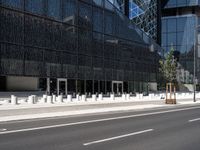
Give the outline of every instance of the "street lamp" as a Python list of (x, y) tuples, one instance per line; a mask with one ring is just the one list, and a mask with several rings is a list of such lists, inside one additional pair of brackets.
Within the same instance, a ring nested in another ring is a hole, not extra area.
[(200, 25), (199, 25), (195, 27), (194, 34), (194, 66), (193, 67), (194, 71), (192, 72), (194, 72), (193, 79), (193, 86), (194, 92), (193, 101), (196, 102), (196, 42), (198, 46), (198, 29), (200, 26)]

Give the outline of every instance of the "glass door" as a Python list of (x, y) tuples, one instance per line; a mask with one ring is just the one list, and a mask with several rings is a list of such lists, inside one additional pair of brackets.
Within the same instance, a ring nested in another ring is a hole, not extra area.
[(112, 91), (114, 94), (121, 95), (123, 92), (123, 82), (121, 81), (113, 81), (112, 84)]
[(57, 82), (57, 94), (59, 95), (63, 94), (61, 95), (67, 95), (67, 79), (58, 79)]

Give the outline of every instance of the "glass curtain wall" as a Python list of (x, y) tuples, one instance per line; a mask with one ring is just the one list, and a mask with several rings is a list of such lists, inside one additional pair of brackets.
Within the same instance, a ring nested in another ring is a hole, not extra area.
[[(146, 43), (142, 32), (132, 24), (130, 20), (124, 16), (122, 12), (108, 1), (94, 0), (87, 1), (83, 0), (19, 0), (15, 1), (9, 0), (0, 0), (1, 4), (0, 19), (1, 27), (0, 31), (1, 57), (1, 63), (0, 74), (5, 76), (9, 75), (28, 76), (47, 78), (67, 78), (73, 87), (67, 87), (71, 92), (89, 93), (104, 92), (111, 92), (112, 81), (122, 81), (126, 82), (124, 89), (138, 91), (144, 86), (137, 86), (137, 89), (125, 87), (129, 85), (134, 88), (134, 82), (143, 83), (156, 81), (157, 63), (159, 58), (156, 47), (153, 51), (149, 48), (150, 40)], [(150, 78), (151, 75), (155, 78)], [(8, 7), (13, 9), (8, 9)]]
[[(198, 17), (195, 15), (186, 15), (184, 16), (168, 17), (164, 17), (162, 20), (162, 46), (165, 50), (167, 52), (169, 51), (171, 46), (173, 46), (175, 50), (174, 56), (176, 57), (179, 63), (178, 76), (178, 81), (184, 83), (189, 84), (193, 83), (194, 52), (194, 43), (196, 46), (196, 39), (199, 34), (198, 30), (195, 29), (198, 23)], [(196, 53), (196, 61), (197, 59), (196, 65), (198, 69), (199, 66), (199, 50), (196, 49), (199, 47), (195, 47)], [(199, 70), (195, 70), (197, 71), (196, 75), (199, 76)]]

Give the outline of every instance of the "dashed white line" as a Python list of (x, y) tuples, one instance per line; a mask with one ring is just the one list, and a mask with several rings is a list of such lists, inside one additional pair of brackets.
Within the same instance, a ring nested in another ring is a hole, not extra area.
[(200, 118), (196, 118), (196, 119), (189, 120), (188, 122), (191, 122), (200, 121)]
[(127, 137), (140, 134), (153, 131), (153, 129), (148, 129), (146, 130), (140, 131), (127, 134), (122, 135), (109, 138), (107, 138), (103, 139), (90, 142), (82, 144), (85, 146), (86, 146), (99, 143), (110, 141), (118, 139)]

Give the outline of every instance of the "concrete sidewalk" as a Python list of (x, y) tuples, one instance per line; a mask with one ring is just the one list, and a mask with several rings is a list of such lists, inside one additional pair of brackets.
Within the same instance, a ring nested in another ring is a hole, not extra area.
[(111, 112), (124, 111), (132, 111), (150, 109), (157, 108), (161, 108), (173, 106), (187, 105), (200, 104), (200, 100), (195, 103), (191, 100), (187, 99), (189, 100), (179, 100), (177, 101), (178, 105), (166, 105), (164, 100), (134, 101), (122, 101), (100, 102), (88, 102), (76, 103), (68, 104), (70, 103), (54, 104), (38, 104), (30, 105), (32, 104), (12, 105), (4, 105), (0, 106), (0, 122), (11, 121), (30, 119), (44, 118), (53, 117), (69, 116), (78, 115), (90, 114), (103, 113)]

